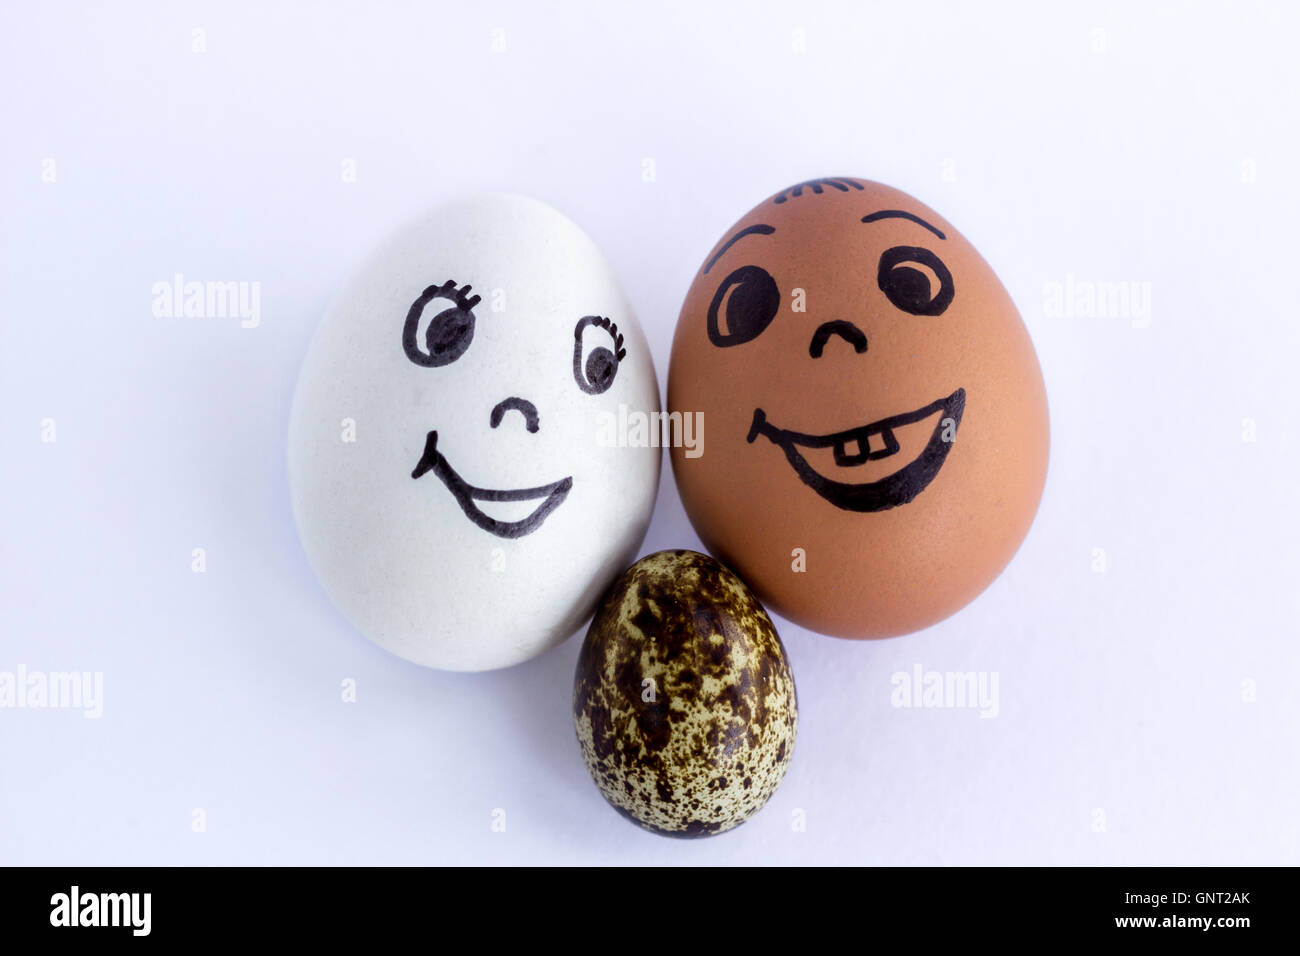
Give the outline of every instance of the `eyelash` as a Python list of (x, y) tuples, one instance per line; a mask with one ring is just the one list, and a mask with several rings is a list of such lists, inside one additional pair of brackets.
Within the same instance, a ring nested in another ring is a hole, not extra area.
[[(426, 292), (430, 299), (435, 298), (449, 298), (455, 301), (456, 306), (466, 311), (472, 310), (481, 300), (480, 295), (466, 296), (472, 288), (470, 284), (460, 287), (454, 279), (449, 279), (440, 286)], [(428, 294), (432, 291), (432, 295)]]
[(612, 335), (615, 341), (615, 356), (618, 361), (622, 361), (627, 353), (623, 347), (624, 337), (618, 330), (617, 325), (607, 317), (598, 317), (591, 324), (605, 329)]
[[(415, 364), (424, 367), (442, 367), (459, 358), (469, 346), (473, 337), (475, 318), (472, 310), (481, 300), (480, 296), (470, 295), (471, 285), (459, 287), (454, 279), (450, 279), (440, 285), (427, 287), (413, 303), (407, 314), (402, 331), (402, 345), (407, 358)], [(419, 330), (427, 306), (438, 300), (454, 303), (454, 308), (439, 310), (437, 314), (429, 317), (422, 337)]]

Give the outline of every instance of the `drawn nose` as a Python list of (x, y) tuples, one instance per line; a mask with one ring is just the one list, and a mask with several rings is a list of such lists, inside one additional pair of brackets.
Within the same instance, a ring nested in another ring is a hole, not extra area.
[(868, 348), (867, 337), (858, 327), (851, 322), (843, 320), (837, 320), (824, 323), (818, 327), (813, 336), (809, 350), (810, 357), (821, 358), (826, 342), (833, 336), (838, 336), (853, 345), (856, 353), (865, 353)]
[(502, 400), (491, 410), (490, 424), (495, 430), (501, 423), (507, 411), (518, 410), (524, 418), (526, 429), (531, 433), (536, 433), (539, 428), (539, 417), (536, 407), (528, 400), (512, 396)]

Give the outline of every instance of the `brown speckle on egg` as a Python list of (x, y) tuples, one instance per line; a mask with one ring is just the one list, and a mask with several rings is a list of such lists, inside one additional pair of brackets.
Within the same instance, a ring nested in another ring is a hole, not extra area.
[(720, 833), (744, 822), (765, 803), (782, 780), (792, 755), (797, 727), (797, 703), (793, 677), (780, 639), (760, 602), (733, 572), (706, 555), (682, 549), (649, 554), (622, 574), (602, 600), (583, 644), (575, 674), (574, 713), (577, 734), (587, 765), (603, 795), (618, 811), (648, 829), (671, 836), (693, 837)]

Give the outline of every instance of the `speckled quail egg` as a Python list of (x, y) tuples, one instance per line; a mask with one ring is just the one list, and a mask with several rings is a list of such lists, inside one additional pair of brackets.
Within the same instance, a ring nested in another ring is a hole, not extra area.
[(577, 663), (573, 704), (577, 734), (588, 769), (605, 798), (624, 815), (649, 830), (672, 836), (695, 837), (719, 833), (740, 825), (763, 806), (781, 782), (792, 756), (797, 730), (797, 693), (786, 653), (771, 620), (757, 598), (734, 573), (711, 557), (688, 550), (671, 550), (645, 556), (617, 579), (598, 606)]

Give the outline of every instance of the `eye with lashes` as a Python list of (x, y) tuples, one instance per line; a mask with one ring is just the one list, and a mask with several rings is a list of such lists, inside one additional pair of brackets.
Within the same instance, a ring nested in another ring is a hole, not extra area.
[[(574, 347), (573, 370), (575, 381), (581, 390), (589, 394), (599, 394), (605, 392), (613, 383), (619, 364), (625, 356), (624, 338), (615, 324), (606, 316), (586, 316), (579, 320), (574, 329)], [(584, 338), (591, 338), (583, 334), (591, 329), (602, 329), (606, 336), (595, 335), (599, 338), (608, 337), (610, 342), (589, 347), (584, 360)]]
[[(402, 342), (405, 353), (412, 363), (425, 367), (436, 367), (448, 365), (462, 355), (472, 342), (475, 324), (474, 308), (481, 300), (481, 296), (469, 294), (472, 288), (468, 283), (462, 287), (454, 280), (450, 279), (440, 285), (427, 287), (413, 303), (408, 312), (403, 329)], [(429, 306), (436, 300), (451, 306), (435, 310)], [(425, 319), (425, 312), (433, 313), (429, 318)]]

